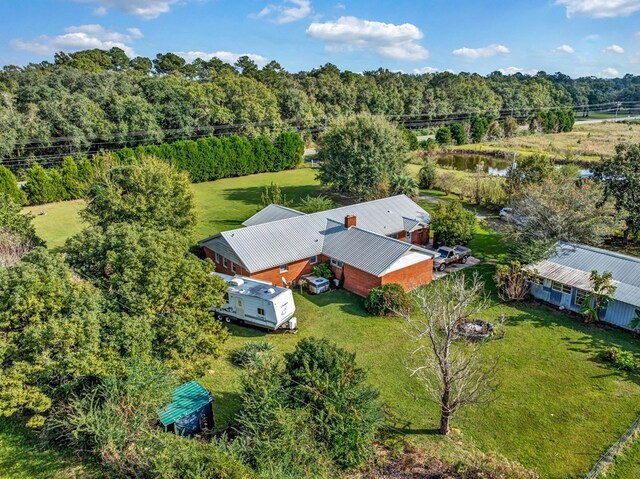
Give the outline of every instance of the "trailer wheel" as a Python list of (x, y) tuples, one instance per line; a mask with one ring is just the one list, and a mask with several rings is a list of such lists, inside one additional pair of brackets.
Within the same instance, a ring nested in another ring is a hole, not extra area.
[(226, 323), (231, 323), (232, 319), (228, 316), (226, 316), (225, 315), (224, 320)]
[(467, 256), (463, 256), (461, 259), (461, 263), (464, 264), (468, 263), (467, 262), (468, 258)]
[(443, 263), (444, 264), (440, 264), (437, 269), (441, 272), (445, 270), (445, 264)]
[(218, 313), (218, 314), (215, 315), (215, 316), (218, 321), (222, 321), (223, 320), (223, 316), (222, 315)]

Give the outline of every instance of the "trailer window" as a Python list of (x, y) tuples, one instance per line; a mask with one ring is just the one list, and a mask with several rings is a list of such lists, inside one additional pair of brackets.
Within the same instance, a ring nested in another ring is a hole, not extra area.
[(265, 310), (262, 308), (257, 308), (257, 314), (263, 316), (265, 315)]
[(317, 262), (317, 256), (312, 256), (310, 259), (310, 264), (316, 264)]
[(288, 271), (288, 264), (284, 264), (280, 265), (280, 272), (282, 273)]
[(553, 281), (552, 282), (552, 290), (564, 293), (565, 294), (570, 294), (571, 292), (571, 287), (567, 285)]

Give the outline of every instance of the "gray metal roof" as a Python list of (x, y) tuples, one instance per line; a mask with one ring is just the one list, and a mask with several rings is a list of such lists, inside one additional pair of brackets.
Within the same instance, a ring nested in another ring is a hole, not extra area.
[(415, 247), (409, 243), (367, 231), (356, 226), (348, 229), (341, 223), (328, 220), (322, 253), (327, 256), (379, 277), (396, 262), (401, 256), (410, 251), (422, 251), (428, 259), (434, 256), (422, 248)]
[[(261, 271), (322, 253), (327, 219), (342, 224), (346, 215), (355, 215), (358, 229), (364, 230), (384, 236), (404, 230), (407, 219), (412, 219), (418, 223), (429, 225), (432, 216), (404, 194), (392, 197), (342, 207), (317, 213), (302, 215), (227, 231), (201, 241), (200, 244), (221, 253), (251, 272)], [(223, 254), (220, 248), (224, 248), (229, 254)]]
[(560, 242), (552, 254), (546, 259), (536, 263), (528, 268), (543, 277), (581, 289), (590, 290), (592, 285), (589, 276), (594, 269), (600, 273), (611, 272), (616, 285), (614, 299), (636, 306), (640, 306), (640, 258), (633, 257), (610, 251), (593, 247), (571, 243)]
[(276, 204), (270, 204), (252, 216), (242, 223), (245, 226), (251, 226), (271, 222), (303, 215), (306, 214), (296, 210)]

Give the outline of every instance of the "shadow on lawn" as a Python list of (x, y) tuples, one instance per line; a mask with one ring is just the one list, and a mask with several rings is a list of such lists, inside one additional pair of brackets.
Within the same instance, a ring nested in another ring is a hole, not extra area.
[[(265, 186), (253, 186), (255, 187), (237, 188), (224, 189), (223, 193), (224, 197), (228, 200), (256, 206), (256, 211), (261, 202), (261, 197)], [(289, 201), (293, 201), (294, 205), (298, 203), (300, 199), (308, 195), (312, 196), (318, 192), (318, 186), (314, 185), (301, 185), (299, 186), (281, 186), (282, 192)]]

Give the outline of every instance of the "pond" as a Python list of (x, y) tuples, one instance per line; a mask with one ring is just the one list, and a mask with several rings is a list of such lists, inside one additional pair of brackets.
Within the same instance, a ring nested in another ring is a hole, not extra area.
[(453, 169), (458, 171), (475, 172), (480, 168), (487, 174), (502, 176), (506, 175), (507, 170), (512, 164), (511, 160), (484, 155), (458, 155), (449, 154), (436, 157), (436, 163), (443, 168)]
[[(507, 172), (508, 168), (512, 166), (512, 159), (498, 158), (486, 155), (464, 155), (446, 154), (437, 157), (436, 160), (437, 165), (443, 168), (452, 169), (459, 171), (471, 172), (475, 172), (479, 169), (490, 175), (505, 176)], [(580, 176), (583, 178), (593, 176), (590, 170), (580, 168)]]

